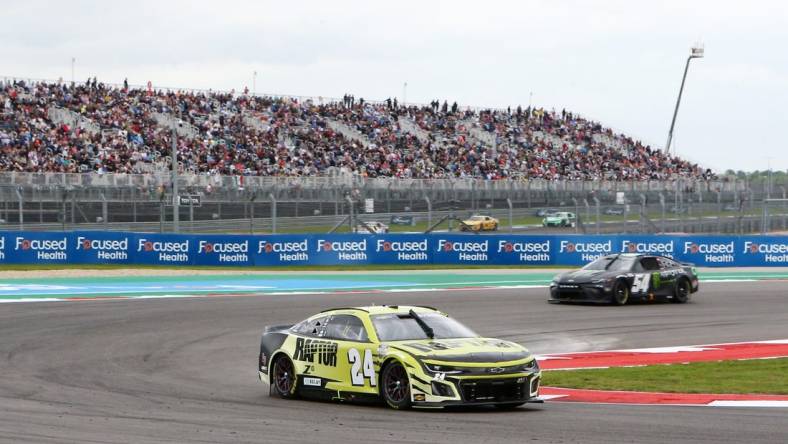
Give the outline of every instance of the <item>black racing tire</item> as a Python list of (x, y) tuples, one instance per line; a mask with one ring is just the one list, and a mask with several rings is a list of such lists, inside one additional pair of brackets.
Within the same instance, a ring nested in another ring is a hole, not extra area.
[(525, 404), (525, 402), (521, 402), (523, 403), (509, 404), (495, 404), (494, 407), (500, 410), (513, 410), (518, 408)]
[(622, 280), (618, 280), (614, 285), (612, 291), (612, 296), (611, 300), (613, 304), (621, 306), (626, 305), (629, 299), (630, 293), (630, 289), (626, 282)]
[(496, 231), (500, 228), (499, 227), (497, 223), (493, 225), (492, 231)]
[(276, 356), (271, 367), (271, 387), (273, 394), (282, 398), (289, 399), (297, 397), (297, 384), (298, 378), (293, 364), (289, 357), (283, 353)]
[(674, 290), (674, 294), (671, 302), (678, 303), (685, 303), (689, 300), (691, 292), (691, 285), (688, 279), (684, 278), (680, 278), (676, 283)]
[(392, 361), (386, 365), (381, 373), (380, 380), (381, 378), (380, 389), (381, 395), (384, 401), (390, 408), (399, 410), (411, 408), (410, 385), (406, 369), (402, 364), (397, 361)]

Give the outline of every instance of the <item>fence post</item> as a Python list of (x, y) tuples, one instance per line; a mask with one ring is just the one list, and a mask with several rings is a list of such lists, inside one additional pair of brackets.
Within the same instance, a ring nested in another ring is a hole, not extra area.
[(624, 198), (624, 203), (623, 222), (623, 226), (624, 224), (623, 231), (624, 233), (628, 233), (628, 228), (629, 230), (628, 224), (629, 206), (629, 202), (628, 198), (625, 193)]
[(255, 220), (254, 211), (254, 203), (257, 196), (256, 197), (256, 192), (252, 192), (250, 199), (250, 224), (249, 226), (250, 234), (254, 235), (254, 218)]
[(24, 217), (23, 213), (24, 209), (24, 199), (21, 191), (23, 187), (19, 186), (21, 187), (17, 187), (16, 192), (18, 198), (19, 224), (19, 229), (20, 231), (24, 229)]
[[(350, 196), (346, 196), (345, 198), (349, 205), (349, 218), (350, 232), (353, 233), (355, 232), (354, 215), (354, 203)], [(411, 198), (412, 200), (412, 196), (411, 194)]]
[(767, 199), (762, 200), (762, 212), (761, 235), (765, 235), (767, 231), (767, 216), (768, 212), (767, 207)]
[(509, 232), (512, 233), (513, 231), (513, 204), (510, 198), (507, 197), (506, 201), (508, 206), (509, 214)]
[(426, 195), (425, 194), (424, 199), (426, 203), (428, 212), (428, 222), (427, 226), (430, 227), (432, 226), (432, 204), (430, 198)]
[[(586, 221), (590, 221), (591, 219), (590, 210), (590, 206), (587, 198), (583, 198), (583, 203), (585, 207), (586, 219)], [(584, 223), (585, 225), (585, 220)]]
[(661, 208), (661, 219), (660, 223), (661, 227), (661, 232), (664, 234), (666, 231), (666, 206), (664, 193), (660, 192), (659, 195), (660, 204)]
[(63, 188), (61, 197), (62, 201), (62, 213), (61, 217), (62, 227), (62, 231), (66, 231), (66, 220), (67, 214), (66, 201), (68, 197), (68, 193), (66, 189), (64, 188)]
[(641, 202), (640, 209), (640, 231), (641, 233), (645, 233), (645, 218), (647, 217), (646, 212), (646, 196), (642, 193), (639, 194)]
[(276, 234), (277, 228), (277, 201), (274, 193), (269, 193), (269, 197), (271, 201), (271, 214), (272, 230), (272, 234)]
[(571, 199), (574, 205), (575, 213), (574, 211), (575, 217), (575, 222), (574, 226), (575, 230), (575, 234), (579, 233), (579, 205), (577, 200), (575, 197), (571, 197)]
[(108, 205), (107, 200), (103, 191), (101, 192), (100, 193), (100, 197), (102, 201), (102, 219), (105, 231), (108, 231)]
[(600, 234), (600, 201), (596, 196), (592, 196), (595, 203), (595, 212), (596, 224), (595, 222), (596, 228), (596, 234)]
[(391, 188), (394, 183), (395, 182), (389, 182), (387, 186), (387, 211), (390, 216), (391, 212)]

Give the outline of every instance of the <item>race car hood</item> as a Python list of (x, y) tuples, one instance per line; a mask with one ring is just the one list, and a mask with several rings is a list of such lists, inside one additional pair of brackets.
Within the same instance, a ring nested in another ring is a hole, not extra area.
[(462, 220), (463, 224), (468, 225), (478, 225), (482, 223), (482, 221), (470, 220)]
[(394, 341), (386, 343), (390, 347), (401, 350), (424, 360), (459, 363), (482, 363), (515, 361), (524, 359), (530, 356), (529, 351), (520, 345), (513, 342), (490, 338), (464, 338), (462, 339), (444, 339), (424, 340)]
[(615, 277), (614, 273), (604, 270), (582, 270), (582, 269), (565, 273), (559, 276), (558, 282), (564, 284), (575, 284), (588, 283), (592, 281), (609, 277)]

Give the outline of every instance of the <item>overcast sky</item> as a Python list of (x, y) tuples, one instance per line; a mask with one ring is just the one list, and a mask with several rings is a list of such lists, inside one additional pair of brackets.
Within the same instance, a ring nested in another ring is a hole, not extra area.
[(705, 44), (706, 58), (692, 61), (673, 139), (679, 154), (715, 170), (736, 169), (788, 169), (788, 112), (788, 8), (784, 1), (485, 1), (246, 1), (134, 1), (130, 2), (46, 1), (3, 1), (0, 34), (0, 75), (71, 80), (71, 57), (76, 58), (75, 75), (80, 82), (92, 75), (106, 82), (141, 84), (227, 90), (252, 88), (253, 71), (257, 71), (256, 92), (333, 97), (349, 92), (368, 99), (402, 98), (406, 81), (408, 102), (427, 102), (438, 97), (464, 105), (503, 107), (530, 103), (548, 108), (572, 110), (657, 147), (664, 146), (689, 47), (699, 41)]

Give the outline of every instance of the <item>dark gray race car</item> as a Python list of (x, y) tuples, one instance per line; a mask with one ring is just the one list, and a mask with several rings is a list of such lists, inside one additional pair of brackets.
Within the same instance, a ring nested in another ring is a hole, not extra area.
[(603, 256), (578, 270), (556, 276), (550, 284), (550, 303), (566, 302), (578, 302), (611, 303), (622, 306), (631, 300), (652, 301), (659, 298), (670, 300), (677, 303), (687, 302), (691, 294), (697, 292), (699, 288), (697, 273), (692, 264), (678, 262), (670, 258), (656, 255), (620, 253)]

